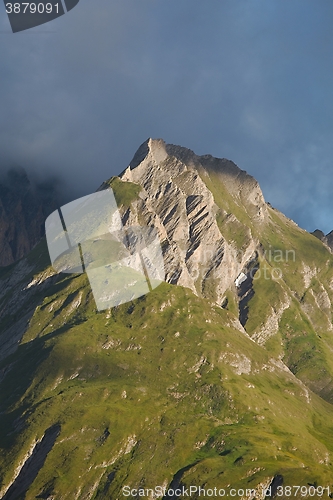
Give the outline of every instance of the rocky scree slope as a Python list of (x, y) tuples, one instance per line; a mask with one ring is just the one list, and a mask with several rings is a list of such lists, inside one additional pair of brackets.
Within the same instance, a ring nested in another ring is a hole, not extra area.
[[(122, 498), (122, 486), (143, 487), (168, 486), (177, 484), (257, 489), (256, 498), (263, 498), (262, 488), (282, 479), (286, 485), (332, 485), (333, 432), (332, 381), (332, 256), (324, 244), (265, 203), (257, 182), (230, 161), (198, 156), (184, 148), (167, 145), (162, 140), (149, 140), (140, 147), (129, 167), (118, 177), (105, 182), (100, 189), (112, 186), (125, 224), (153, 224), (160, 233), (165, 259), (167, 281), (141, 299), (98, 313), (85, 275), (58, 275), (51, 269), (44, 239), (24, 260), (0, 270), (0, 375), (0, 497), (8, 500), (16, 498), (81, 499)], [(246, 278), (238, 287), (234, 282), (242, 272)]]

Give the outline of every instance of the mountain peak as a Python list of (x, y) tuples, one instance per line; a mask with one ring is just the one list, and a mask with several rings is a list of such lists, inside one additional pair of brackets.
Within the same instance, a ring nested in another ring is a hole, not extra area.
[[(151, 485), (164, 485), (166, 499), (181, 485), (183, 492), (208, 485), (226, 492), (231, 484), (238, 492), (252, 486), (244, 498), (263, 499), (280, 485), (303, 484), (311, 497), (309, 484), (330, 484), (333, 442), (330, 426), (333, 416), (332, 316), (333, 310), (333, 254), (319, 241), (264, 202), (258, 182), (229, 160), (197, 155), (190, 150), (150, 138), (140, 147), (124, 174), (106, 181), (100, 188), (112, 187), (124, 227), (147, 225), (157, 229), (162, 248), (166, 281), (143, 297), (98, 313), (87, 277), (79, 274), (59, 275), (50, 267), (45, 242), (41, 241), (26, 259), (0, 271), (0, 478), (0, 497), (6, 500), (21, 498), (121, 498), (128, 489), (131, 499), (152, 491)], [(115, 291), (125, 286), (116, 269), (123, 268), (124, 276), (132, 276), (133, 259), (120, 259), (107, 238), (95, 275), (101, 278), (101, 290), (108, 276)], [(151, 248), (134, 255), (148, 267)], [(100, 247), (97, 239), (88, 242), (95, 255)], [(91, 216), (81, 219), (81, 226), (92, 222)], [(12, 202), (8, 215), (18, 216)], [(6, 230), (5, 220), (0, 218), (0, 226)]]
[[(149, 138), (140, 145), (129, 165), (129, 169), (132, 170), (136, 168), (144, 162), (148, 162), (150, 166), (156, 165), (160, 165), (169, 157), (174, 157), (190, 169), (203, 167), (207, 172), (214, 171), (223, 177), (223, 182), (229, 183), (229, 188), (233, 182), (237, 184), (234, 188), (239, 187), (239, 184), (249, 184), (258, 188), (259, 186), (258, 182), (244, 170), (240, 169), (233, 161), (225, 158), (216, 158), (210, 154), (198, 155), (188, 148), (181, 146), (172, 144), (168, 144), (161, 138), (155, 139)], [(137, 173), (134, 177), (138, 177)]]
[(134, 169), (143, 162), (145, 158), (149, 156), (158, 163), (164, 161), (168, 155), (166, 151), (166, 144), (164, 140), (160, 139), (156, 139), (148, 138), (138, 149), (129, 165), (131, 170)]
[(164, 177), (168, 180), (176, 178), (182, 173), (191, 171), (200, 175), (202, 179), (216, 177), (226, 188), (232, 197), (238, 199), (249, 208), (249, 215), (256, 217), (259, 209), (260, 220), (266, 209), (266, 204), (258, 182), (244, 170), (240, 169), (234, 162), (225, 158), (216, 158), (209, 154), (199, 156), (189, 149), (178, 145), (168, 144), (162, 139), (155, 139), (149, 138), (139, 147), (128, 167), (121, 175), (122, 180), (138, 183), (143, 187), (154, 178), (156, 186)]
[[(227, 288), (232, 285), (239, 274), (250, 262), (257, 248), (256, 225), (262, 226), (269, 222), (268, 210), (259, 185), (256, 180), (230, 160), (215, 158), (210, 155), (199, 156), (187, 148), (166, 143), (161, 139), (149, 139), (140, 145), (129, 166), (120, 176), (122, 181), (138, 184), (141, 188), (139, 198), (125, 213), (123, 223), (128, 224), (138, 224), (140, 220), (157, 228), (165, 249), (166, 279), (171, 283), (188, 287), (196, 294), (213, 298), (218, 304), (222, 303)], [(239, 253), (239, 260), (234, 262), (233, 255)], [(220, 272), (224, 277), (223, 281), (217, 278)], [(235, 230), (242, 234), (239, 239), (235, 234)], [(216, 277), (216, 284), (212, 283)]]

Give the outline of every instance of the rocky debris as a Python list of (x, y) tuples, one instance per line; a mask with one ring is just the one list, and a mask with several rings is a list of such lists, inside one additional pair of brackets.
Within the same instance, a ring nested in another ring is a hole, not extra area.
[(274, 479), (274, 478), (270, 477), (257, 484), (253, 489), (253, 490), (241, 497), (240, 500), (254, 500), (252, 499), (260, 500), (264, 500), (269, 495), (270, 489), (270, 485)]
[(327, 292), (322, 283), (319, 283), (319, 285), (320, 291), (315, 294), (311, 289), (310, 292), (313, 296), (318, 308), (321, 310), (325, 310), (330, 311), (331, 307), (331, 304), (329, 296)]
[[(302, 309), (306, 314), (312, 324), (317, 331), (333, 331), (332, 318), (332, 308), (330, 299), (328, 294), (322, 283), (318, 281), (316, 293), (310, 286), (308, 292), (309, 296), (313, 298), (312, 302), (308, 301), (304, 301), (304, 297), (301, 301), (301, 305)], [(318, 313), (320, 320), (318, 325), (316, 319)]]
[(200, 369), (207, 361), (207, 359), (202, 355), (197, 363), (192, 367), (188, 369), (188, 372), (191, 373), (197, 373)]
[(251, 373), (251, 360), (243, 354), (234, 353), (230, 352), (220, 353), (219, 359), (219, 363), (220, 362), (226, 363), (232, 367), (234, 372), (238, 375), (247, 374), (247, 375)]
[(303, 270), (302, 274), (304, 282), (305, 288), (308, 288), (310, 285), (312, 278), (316, 276), (317, 274), (317, 270), (316, 268), (312, 268), (304, 263), (303, 264)]

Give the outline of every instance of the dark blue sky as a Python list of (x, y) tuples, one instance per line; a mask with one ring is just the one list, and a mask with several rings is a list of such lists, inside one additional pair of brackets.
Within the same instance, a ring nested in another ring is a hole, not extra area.
[(333, 229), (332, 211), (333, 207), (333, 4), (331, 0), (188, 0), (82, 0), (69, 14), (38, 28), (17, 34), (11, 34), (4, 6), (0, 3), (0, 131), (1, 168), (15, 163), (42, 173), (60, 173), (70, 184), (76, 197), (94, 191), (103, 180), (122, 171), (128, 164), (139, 145), (148, 137), (161, 137), (167, 142), (189, 147), (197, 153), (229, 158), (259, 180), (266, 199), (309, 231), (318, 227), (327, 232)]

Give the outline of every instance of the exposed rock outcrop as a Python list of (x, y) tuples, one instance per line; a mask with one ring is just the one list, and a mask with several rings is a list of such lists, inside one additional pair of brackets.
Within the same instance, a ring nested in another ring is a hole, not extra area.
[[(181, 287), (162, 283), (156, 291), (111, 309), (97, 312), (92, 290), (85, 274), (59, 274), (50, 266), (46, 242), (42, 240), (30, 255), (14, 265), (0, 270), (0, 421), (2, 432), (0, 461), (1, 493), (4, 498), (119, 498), (124, 494), (123, 484), (137, 489), (136, 498), (147, 487), (162, 485), (163, 493), (148, 492), (147, 498), (176, 498), (171, 490), (195, 484), (199, 487), (236, 488), (242, 500), (273, 498), (278, 487), (291, 481), (326, 484), (332, 460), (330, 430), (333, 412), (332, 323), (333, 257), (326, 246), (267, 204), (256, 181), (228, 160), (196, 155), (190, 150), (149, 139), (142, 145), (123, 174), (104, 183), (100, 189), (112, 186), (124, 226), (149, 224), (157, 228), (164, 252), (166, 280)], [(112, 286), (121, 288), (123, 282), (114, 280)], [(47, 429), (42, 439), (40, 429)]]
[(234, 282), (239, 273), (246, 267), (257, 247), (258, 241), (249, 228), (243, 227), (247, 243), (240, 249), (231, 238), (227, 239), (219, 227), (218, 220), (219, 214), (226, 219), (232, 216), (234, 224), (241, 224), (236, 215), (229, 213), (218, 206), (206, 184), (206, 178), (214, 183), (213, 174), (222, 182), (228, 196), (235, 202), (244, 217), (250, 217), (254, 223), (265, 224), (268, 219), (266, 204), (257, 181), (230, 161), (225, 159), (216, 159), (209, 155), (197, 156), (191, 150), (177, 146), (165, 144), (163, 140), (155, 140), (149, 139), (140, 146), (129, 166), (121, 175), (122, 180), (139, 184), (142, 188), (140, 199), (127, 210), (123, 221), (128, 225), (144, 222), (157, 228), (161, 238), (165, 262), (166, 280), (170, 283), (188, 287), (195, 293), (214, 300), (220, 304), (226, 291)]
[(319, 239), (329, 248), (332, 253), (333, 251), (333, 230), (326, 235), (325, 234), (324, 232), (318, 229), (317, 229), (310, 234), (312, 234)]

